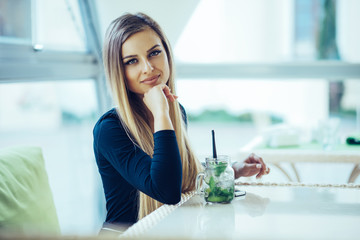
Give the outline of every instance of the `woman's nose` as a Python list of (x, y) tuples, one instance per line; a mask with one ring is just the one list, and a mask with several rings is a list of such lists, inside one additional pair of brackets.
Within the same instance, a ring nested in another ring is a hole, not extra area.
[(144, 60), (143, 73), (146, 74), (150, 72), (152, 72), (153, 68), (154, 69), (152, 65), (148, 60)]

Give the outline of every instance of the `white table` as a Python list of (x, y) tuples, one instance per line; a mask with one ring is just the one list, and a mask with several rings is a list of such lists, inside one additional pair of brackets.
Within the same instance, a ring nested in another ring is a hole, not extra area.
[(359, 229), (360, 219), (360, 185), (325, 185), (285, 184), (253, 183), (253, 185), (241, 185), (236, 187), (246, 191), (246, 196), (232, 201), (230, 204), (206, 204), (201, 196), (189, 194), (184, 196), (182, 202), (176, 206), (165, 205), (138, 222), (126, 231), (122, 237), (134, 237), (140, 239), (359, 239), (360, 235)]

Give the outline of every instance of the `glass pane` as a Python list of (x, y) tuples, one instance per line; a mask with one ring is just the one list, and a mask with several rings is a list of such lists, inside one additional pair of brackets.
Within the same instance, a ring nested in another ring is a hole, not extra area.
[(99, 200), (103, 193), (100, 187), (100, 180), (93, 154), (92, 141), (92, 129), (98, 117), (98, 108), (94, 80), (76, 80), (49, 82), (13, 83), (0, 84), (0, 148), (10, 146), (21, 145), (40, 146), (43, 152), (46, 166), (62, 233), (72, 235), (85, 235), (96, 234), (103, 221), (100, 217)]
[(260, 0), (256, 1), (236, 0), (226, 0), (222, 1), (212, 0), (202, 0), (198, 5), (174, 48), (175, 58), (180, 62), (206, 63), (247, 62), (278, 62), (302, 60), (306, 61), (310, 60), (327, 59), (360, 62), (360, 29), (356, 26), (360, 19), (360, 1), (310, 0)]
[(0, 42), (21, 43), (31, 43), (31, 1), (27, 0), (0, 0)]
[[(189, 134), (194, 145), (195, 151), (201, 156), (209, 154), (211, 144), (210, 131), (215, 128), (221, 131), (218, 142), (220, 151), (235, 156), (239, 148), (250, 142), (255, 136), (263, 134), (276, 127), (290, 127), (298, 130), (301, 137), (300, 142), (317, 141), (317, 132), (322, 121), (332, 119), (339, 119), (340, 124), (337, 139), (344, 144), (346, 137), (360, 131), (357, 127), (356, 109), (360, 107), (360, 80), (342, 80), (343, 88), (338, 89), (342, 92), (329, 93), (329, 81), (322, 79), (303, 79), (281, 80), (258, 79), (246, 80), (241, 79), (228, 80), (218, 79), (214, 80), (198, 79), (180, 79), (177, 83), (177, 93), (180, 102), (185, 108), (188, 114), (189, 122)], [(340, 107), (337, 112), (330, 112), (330, 103), (336, 104)]]
[(77, 0), (54, 0), (50, 1), (46, 0), (36, 0), (36, 20), (35, 31), (36, 35), (35, 39), (35, 43), (43, 45), (45, 50), (49, 49), (56, 50), (85, 51), (86, 47), (85, 36), (82, 22), (79, 8)]

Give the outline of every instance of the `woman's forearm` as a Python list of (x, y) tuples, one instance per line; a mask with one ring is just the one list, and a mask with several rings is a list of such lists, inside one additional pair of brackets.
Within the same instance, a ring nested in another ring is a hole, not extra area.
[(154, 115), (154, 132), (157, 132), (163, 130), (174, 130), (169, 114), (165, 113), (161, 114), (157, 114), (155, 117)]

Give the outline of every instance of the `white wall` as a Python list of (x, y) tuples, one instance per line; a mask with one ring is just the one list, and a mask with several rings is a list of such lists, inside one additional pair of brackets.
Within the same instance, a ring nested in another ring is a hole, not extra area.
[(293, 1), (283, 0), (260, 1), (228, 0), (224, 1), (210, 0), (202, 0), (199, 4), (187, 25), (174, 50), (175, 56), (178, 61), (187, 62), (265, 62), (283, 61), (291, 59), (292, 55), (293, 34), (292, 33), (294, 24), (293, 11)]

